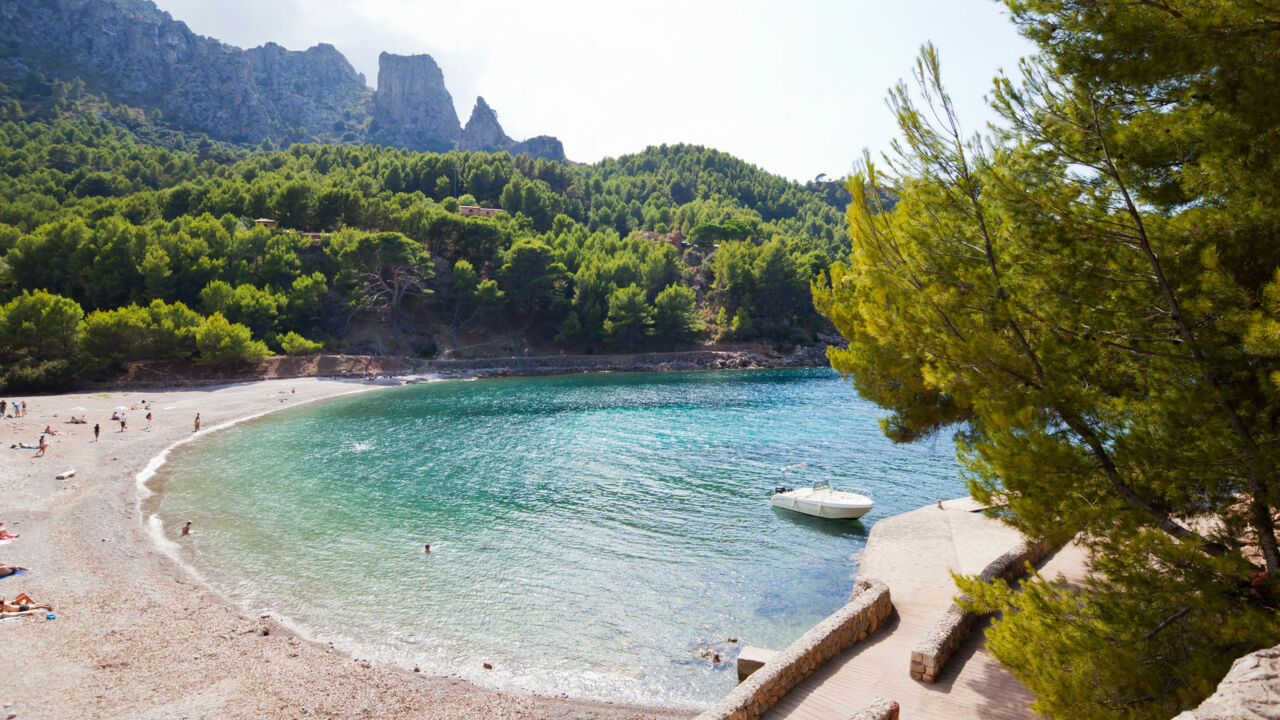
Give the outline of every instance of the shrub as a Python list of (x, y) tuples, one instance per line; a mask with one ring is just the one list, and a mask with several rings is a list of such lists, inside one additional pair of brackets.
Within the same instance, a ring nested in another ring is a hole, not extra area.
[(285, 354), (291, 356), (308, 354), (318, 352), (322, 347), (321, 343), (308, 340), (295, 332), (291, 331), (280, 338), (279, 342)]

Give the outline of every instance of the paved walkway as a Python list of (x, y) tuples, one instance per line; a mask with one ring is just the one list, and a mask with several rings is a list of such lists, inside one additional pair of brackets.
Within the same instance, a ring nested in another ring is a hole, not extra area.
[[(986, 565), (1018, 544), (1020, 533), (975, 511), (978, 505), (967, 498), (944, 502), (944, 509), (931, 506), (876, 522), (872, 528), (859, 573), (886, 582), (896, 611), (884, 628), (831, 661), (786, 695), (765, 717), (771, 720), (840, 720), (862, 708), (875, 695), (899, 702), (903, 719), (1035, 718), (1029, 708), (1034, 696), (982, 647), (984, 625), (976, 626), (966, 642), (951, 659), (935, 684), (913, 681), (908, 674), (911, 651), (949, 607), (957, 592), (949, 571), (972, 575), (981, 572)], [(1070, 547), (1045, 561), (1042, 571), (1048, 578), (1061, 571), (1077, 582), (1082, 575), (1083, 553)]]

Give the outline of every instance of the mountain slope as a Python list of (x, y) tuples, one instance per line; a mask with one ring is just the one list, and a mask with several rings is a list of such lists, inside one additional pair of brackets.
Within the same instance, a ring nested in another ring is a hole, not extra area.
[[(290, 51), (272, 42), (246, 51), (194, 33), (147, 0), (0, 0), (0, 82), (19, 87), (34, 73), (65, 80), (80, 79), (90, 92), (105, 94), (110, 101), (161, 113), (164, 120), (178, 129), (205, 133), (214, 139), (255, 146), (267, 139), (276, 144), (304, 141), (335, 143), (372, 142), (419, 150), (442, 151), (457, 147), (463, 133), (439, 68), (429, 56), (381, 55), (378, 92), (370, 91), (364, 79), (332, 45), (320, 44), (304, 51)], [(558, 142), (539, 141), (520, 146), (512, 141), (500, 148), (563, 161), (563, 151)]]

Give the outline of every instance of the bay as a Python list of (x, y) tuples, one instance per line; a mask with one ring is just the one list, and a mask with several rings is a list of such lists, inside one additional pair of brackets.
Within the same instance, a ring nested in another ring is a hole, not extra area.
[[(868, 529), (877, 519), (965, 493), (950, 441), (898, 446), (883, 438), (876, 423), (881, 413), (829, 369), (647, 374), (606, 374), (442, 382), (393, 389), (291, 409), (221, 431), (175, 452), (161, 472), (163, 491), (157, 514), (170, 529), (190, 520), (198, 532), (179, 543), (179, 556), (242, 610), (282, 618), (304, 634), (363, 657), (515, 691), (684, 708), (705, 708), (736, 684), (733, 660), (742, 644), (782, 648), (847, 600)], [(877, 507), (861, 521), (823, 521), (773, 508), (768, 499), (784, 465), (809, 463), (784, 480), (793, 486), (817, 479), (873, 492)]]

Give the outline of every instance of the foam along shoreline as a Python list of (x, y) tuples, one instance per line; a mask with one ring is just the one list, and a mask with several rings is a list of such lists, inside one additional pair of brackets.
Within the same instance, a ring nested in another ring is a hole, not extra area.
[[(8, 651), (15, 656), (41, 659), (7, 678), (3, 700), (19, 718), (121, 717), (263, 718), (309, 714), (321, 717), (438, 718), (591, 718), (599, 720), (688, 717), (692, 713), (496, 692), (452, 678), (432, 677), (351, 657), (323, 644), (308, 641), (274, 619), (241, 615), (165, 550), (171, 533), (142, 514), (144, 498), (154, 491), (148, 485), (173, 448), (216, 429), (303, 403), (387, 386), (380, 384), (316, 378), (298, 378), (206, 387), (27, 397), (29, 415), (0, 420), (6, 462), (0, 465), (0, 521), (22, 538), (0, 547), (0, 561), (32, 568), (26, 575), (1, 580), (0, 595), (23, 593), (54, 606), (58, 619), (20, 618), (0, 625)], [(139, 405), (150, 400), (154, 418), (149, 431), (143, 429), (146, 410), (125, 412), (132, 424), (123, 432), (109, 420), (112, 407)], [(47, 424), (57, 431), (44, 458), (8, 448), (12, 443), (34, 441)], [(71, 407), (87, 408), (88, 425), (66, 424)], [(192, 433), (192, 419), (199, 412), (206, 430)], [(54, 476), (75, 467), (76, 476), (58, 481)], [(101, 424), (101, 439), (93, 441), (93, 424)]]

